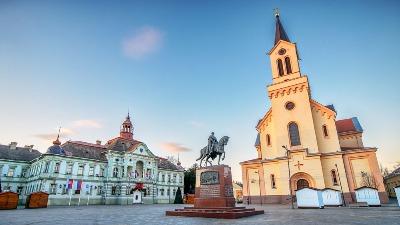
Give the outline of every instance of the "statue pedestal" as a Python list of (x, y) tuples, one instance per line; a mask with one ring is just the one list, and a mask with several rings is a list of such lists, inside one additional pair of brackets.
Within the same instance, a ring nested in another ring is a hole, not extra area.
[(253, 208), (235, 207), (235, 201), (233, 193), (231, 168), (226, 165), (218, 165), (216, 166), (204, 167), (196, 170), (196, 183), (195, 192), (194, 207), (184, 207), (184, 209), (175, 209), (175, 211), (167, 211), (165, 215), (170, 216), (202, 217), (208, 218), (216, 218), (233, 219), (261, 214), (263, 214), (264, 210), (256, 210)]
[(195, 192), (194, 207), (197, 208), (224, 207), (235, 207), (235, 201), (233, 192), (231, 168), (226, 165), (219, 165), (217, 166), (212, 166), (208, 167), (200, 168), (196, 170), (196, 183)]

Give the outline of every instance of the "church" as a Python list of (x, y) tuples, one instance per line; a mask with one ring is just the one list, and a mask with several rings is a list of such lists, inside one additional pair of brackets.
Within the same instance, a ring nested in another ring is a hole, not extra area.
[(28, 195), (34, 192), (43, 191), (49, 194), (49, 205), (110, 204), (118, 204), (127, 205), (137, 203), (151, 204), (158, 203), (173, 203), (179, 187), (183, 191), (184, 169), (178, 160), (176, 165), (165, 159), (154, 155), (146, 144), (134, 138), (134, 127), (128, 114), (121, 126), (119, 136), (109, 140), (103, 145), (100, 140), (95, 143), (89, 143), (81, 141), (68, 141), (62, 144), (58, 137), (44, 154), (30, 146), (18, 147), (16, 142), (6, 145), (0, 145), (0, 191), (11, 191), (19, 194), (19, 203), (24, 204)]
[(268, 52), (272, 71), (272, 83), (267, 86), (268, 96), (271, 102), (271, 107), (256, 126), (258, 133), (255, 144), (257, 158), (241, 162), (243, 186), (243, 202), (252, 204), (269, 203), (281, 203), (285, 204), (291, 201), (291, 195), (295, 195), (295, 191), (305, 187), (320, 189), (328, 188), (341, 191), (346, 203), (356, 201), (355, 191), (360, 187), (369, 186), (377, 189), (381, 203), (388, 203), (389, 201), (380, 172), (376, 155), (377, 147), (364, 147), (362, 139), (363, 129), (357, 117), (340, 120), (336, 120), (337, 113), (333, 105), (323, 105), (312, 98), (308, 77), (301, 73), (298, 61), (299, 57), (296, 44), (291, 42), (279, 18), (280, 14), (276, 13), (276, 26), (274, 47)]

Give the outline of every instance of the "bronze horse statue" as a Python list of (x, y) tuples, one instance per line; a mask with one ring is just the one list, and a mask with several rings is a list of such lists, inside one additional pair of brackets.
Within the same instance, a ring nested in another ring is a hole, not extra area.
[(218, 166), (220, 163), (221, 155), (223, 154), (222, 160), (224, 160), (225, 156), (224, 146), (227, 145), (229, 138), (228, 136), (223, 136), (220, 140), (220, 141), (214, 144), (212, 149), (209, 154), (207, 154), (207, 150), (208, 146), (205, 147), (201, 149), (200, 153), (201, 155), (200, 156), (196, 161), (200, 160), (200, 167), (202, 167), (202, 162), (205, 158), (205, 166), (207, 166), (207, 162), (212, 166), (211, 160), (210, 162), (209, 159), (210, 157), (213, 161), (218, 155), (219, 157), (218, 162)]

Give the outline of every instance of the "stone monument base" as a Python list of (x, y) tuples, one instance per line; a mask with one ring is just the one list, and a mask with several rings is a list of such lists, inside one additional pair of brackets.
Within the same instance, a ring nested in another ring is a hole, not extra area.
[(226, 165), (220, 165), (216, 166), (213, 166), (196, 169), (196, 185), (195, 192), (194, 207), (184, 207), (184, 209), (175, 209), (175, 211), (167, 211), (166, 216), (180, 216), (195, 217), (218, 218), (233, 219), (256, 215), (265, 213), (263, 210), (256, 211), (254, 208), (247, 209), (244, 207), (235, 207), (235, 200), (233, 194), (231, 168)]

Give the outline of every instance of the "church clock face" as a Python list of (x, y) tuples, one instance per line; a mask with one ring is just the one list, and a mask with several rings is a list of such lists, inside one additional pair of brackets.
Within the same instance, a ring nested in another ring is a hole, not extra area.
[(288, 110), (292, 110), (295, 106), (296, 105), (292, 102), (288, 102), (285, 104), (285, 108)]
[(286, 53), (286, 49), (282, 48), (278, 51), (279, 56), (280, 55), (284, 55)]

